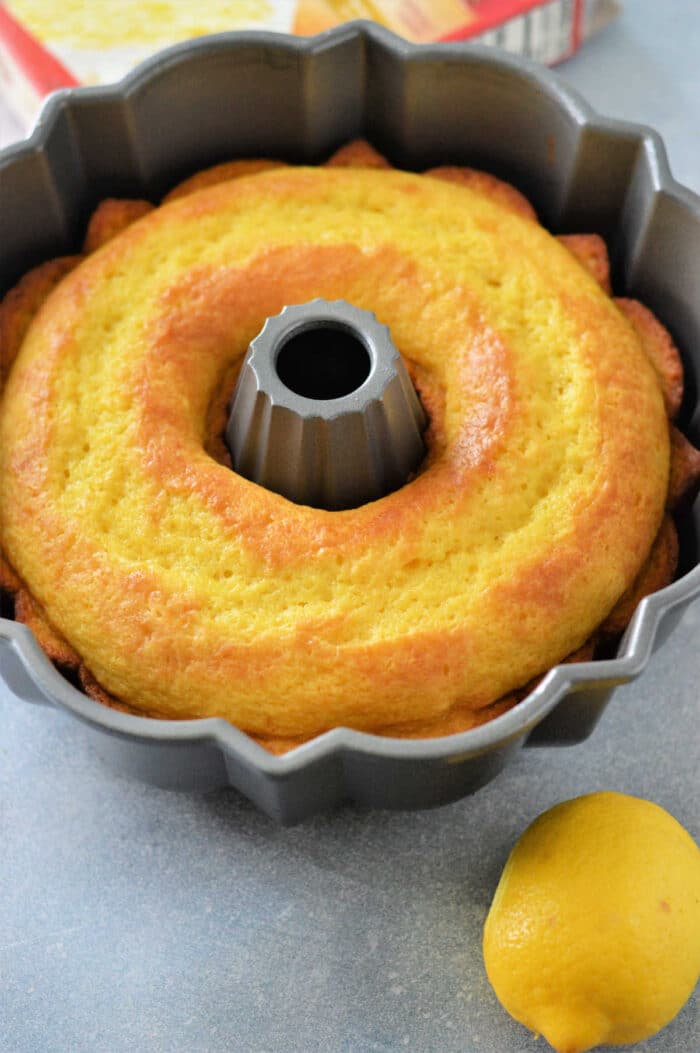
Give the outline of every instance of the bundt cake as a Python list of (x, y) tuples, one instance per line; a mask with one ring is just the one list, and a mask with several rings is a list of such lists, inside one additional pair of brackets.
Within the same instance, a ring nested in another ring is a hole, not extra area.
[[(283, 750), (339, 725), (387, 735), (434, 736), (470, 728), (516, 704), (529, 683), (561, 660), (591, 658), (596, 641), (621, 632), (642, 595), (672, 580), (678, 543), (670, 512), (697, 484), (700, 456), (671, 424), (684, 390), (679, 356), (666, 330), (641, 303), (611, 298), (606, 248), (596, 235), (555, 238), (538, 223), (531, 205), (512, 187), (482, 172), (447, 167), (418, 174), (396, 170), (366, 144), (351, 144), (321, 167), (297, 167), (269, 161), (232, 162), (199, 174), (170, 193), (163, 203), (107, 201), (93, 215), (82, 255), (51, 261), (24, 277), (0, 308), (0, 348), (5, 387), (0, 408), (0, 532), (2, 585), (15, 595), (15, 616), (31, 625), (46, 652), (62, 667), (79, 669), (85, 689), (103, 703), (166, 719), (222, 716), (273, 750)], [(297, 504), (234, 473), (223, 438), (226, 414), (242, 357), (269, 315), (316, 298), (341, 299), (374, 313), (393, 335), (428, 417), (426, 459), (405, 486), (374, 502), (335, 512)]]

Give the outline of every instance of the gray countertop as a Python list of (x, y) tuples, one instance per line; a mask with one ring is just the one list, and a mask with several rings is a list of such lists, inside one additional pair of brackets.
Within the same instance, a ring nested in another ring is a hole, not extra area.
[[(511, 844), (537, 814), (561, 800), (594, 790), (613, 789), (653, 799), (671, 811), (699, 841), (700, 708), (698, 703), (700, 603), (695, 604), (639, 681), (618, 691), (591, 739), (575, 748), (524, 750), (497, 780), (471, 798), (429, 813), (382, 813), (349, 806), (289, 830), (278, 827), (231, 790), (203, 797), (177, 795), (128, 782), (107, 769), (89, 748), (81, 726), (60, 713), (0, 695), (0, 1052), (17, 1053), (233, 1053), (538, 1053), (544, 1046), (502, 1012), (485, 978), (480, 949), (482, 922)], [(700, 191), (700, 11), (696, 1), (627, 0), (623, 17), (559, 70), (601, 112), (653, 124), (664, 136), (675, 176)], [(667, 1030), (635, 1048), (642, 1053), (689, 1053), (700, 1048), (700, 994), (698, 990)]]

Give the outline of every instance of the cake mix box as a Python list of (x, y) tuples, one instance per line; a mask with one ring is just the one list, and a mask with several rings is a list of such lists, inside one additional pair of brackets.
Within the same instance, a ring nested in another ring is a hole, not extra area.
[(27, 127), (33, 121), (45, 96), (56, 88), (81, 84), (100, 84), (118, 80), (140, 61), (165, 46), (206, 34), (230, 30), (265, 29), (305, 35), (317, 33), (351, 19), (369, 18), (415, 42), (468, 39), (500, 47), (554, 65), (575, 52), (586, 38), (613, 19), (620, 9), (616, 0), (208, 0), (198, 3), (179, 0), (0, 0), (0, 91), (2, 101), (12, 106)]

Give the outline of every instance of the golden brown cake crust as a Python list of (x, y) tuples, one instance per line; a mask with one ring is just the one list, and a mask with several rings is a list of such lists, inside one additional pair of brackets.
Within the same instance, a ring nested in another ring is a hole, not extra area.
[(664, 587), (673, 580), (678, 562), (679, 547), (677, 530), (671, 517), (666, 515), (647, 559), (634, 583), (624, 594), (615, 606), (600, 628), (602, 634), (616, 637), (624, 631), (642, 599)]
[(15, 619), (24, 624), (33, 631), (38, 643), (50, 659), (58, 665), (75, 669), (80, 665), (80, 659), (77, 653), (49, 624), (45, 612), (41, 610), (26, 588), (21, 587), (16, 590), (15, 601)]
[(95, 251), (119, 234), (134, 222), (153, 210), (153, 203), (143, 200), (115, 199), (110, 198), (102, 201), (90, 218), (83, 247), (83, 252), (89, 254)]
[(610, 267), (607, 249), (604, 240), (597, 234), (579, 234), (577, 235), (559, 235), (557, 240), (569, 250), (595, 279), (606, 293), (611, 294)]
[(522, 216), (536, 221), (537, 215), (529, 200), (511, 185), (486, 172), (467, 167), (443, 166), (427, 170), (424, 174), (427, 176), (467, 187), (490, 198), (509, 210)]
[(28, 328), (38, 309), (52, 290), (80, 261), (81, 256), (65, 256), (46, 262), (28, 271), (17, 284), (6, 295), (0, 304), (0, 390), (25, 337)]
[(682, 508), (697, 494), (700, 487), (700, 453), (677, 428), (671, 425), (670, 429), (671, 443), (671, 461), (667, 508), (672, 511)]
[(241, 177), (276, 168), (283, 167), (283, 162), (267, 159), (243, 159), (227, 162), (202, 170), (175, 186), (163, 199), (163, 204), (189, 195), (203, 189)]
[(0, 551), (0, 589), (14, 596), (21, 589), (21, 583), (20, 579), (6, 560)]
[[(449, 712), (423, 720), (416, 720), (400, 723), (393, 723), (386, 726), (384, 733), (419, 737), (446, 734), (472, 726), (496, 715), (516, 702), (520, 694), (506, 696), (498, 700), (474, 709), (473, 702), (464, 706), (454, 705)], [(442, 396), (421, 364), (409, 362), (409, 366), (425, 403), (431, 411), (431, 439), (432, 457), (436, 459), (443, 450), (445, 438), (442, 432), (441, 415), (444, 409)], [(330, 257), (322, 253), (322, 259), (315, 260), (312, 255), (311, 262), (295, 258), (285, 260), (283, 256), (264, 260), (262, 272), (259, 261), (248, 288), (252, 289), (269, 284), (280, 265), (284, 267), (294, 266), (296, 272), (307, 264), (310, 277), (326, 271)], [(219, 463), (226, 463), (227, 453), (221, 438), (221, 423), (225, 416), (225, 402), (220, 391), (230, 390), (235, 374), (235, 365), (229, 371), (227, 380), (221, 387), (209, 407), (210, 421), (214, 422), (204, 446)], [(284, 566), (285, 562), (294, 557), (295, 538), (294, 531), (282, 539), (283, 557), (273, 533), (254, 530), (257, 535), (256, 549), (263, 552), (268, 566)], [(581, 236), (574, 246), (566, 245), (570, 252), (578, 256), (583, 264), (604, 288), (606, 283), (605, 272), (599, 245), (593, 244), (588, 236)], [(470, 169), (463, 180), (448, 177), (450, 181), (476, 187), (477, 191), (486, 195), (490, 193), (506, 207), (529, 217), (534, 215), (528, 203), (527, 211), (519, 206), (517, 200), (520, 196), (514, 191), (515, 197), (509, 198), (510, 204), (506, 201), (506, 195), (495, 186), (500, 182), (486, 176), (482, 181), (474, 180)], [(82, 663), (81, 676), (87, 693), (105, 703), (130, 711), (130, 707), (118, 701), (98, 683)], [(252, 730), (252, 735), (269, 748), (277, 752), (287, 749), (308, 737), (307, 732), (300, 736), (272, 736)], [(356, 163), (368, 168), (372, 166), (371, 154), (356, 144), (346, 151), (345, 159), (341, 153), (341, 161), (334, 164), (352, 164), (353, 155), (356, 159)], [(31, 607), (27, 605), (27, 601), (24, 597), (20, 603), (20, 615), (25, 621), (29, 616), (38, 627), (37, 619), (42, 617), (35, 603), (30, 600)], [(212, 507), (219, 515), (225, 512), (216, 492), (204, 490), (203, 495), (213, 503)], [(685, 460), (677, 457), (677, 474), (679, 478), (692, 469), (688, 466), (693, 459), (686, 454)], [(656, 545), (653, 556), (656, 576), (647, 577), (657, 582), (652, 588), (658, 588), (660, 562)], [(252, 523), (252, 516), (259, 513), (260, 509), (253, 509), (252, 514), (247, 514), (243, 524), (238, 516), (236, 522), (239, 527), (260, 526)], [(157, 414), (162, 422), (168, 419), (169, 412), (164, 401), (157, 406)], [(540, 583), (532, 579), (525, 590), (531, 602)], [(588, 660), (592, 644), (588, 644), (586, 650), (571, 656), (571, 660)], [(344, 273), (353, 255), (346, 252), (339, 261)], [(324, 530), (322, 547), (333, 540), (335, 532), (330, 535)], [(555, 587), (555, 579), (550, 575), (544, 584), (548, 591)], [(170, 201), (186, 193), (194, 192), (197, 186), (193, 186), (189, 189), (169, 197)], [(474, 433), (468, 438), (468, 445), (474, 450)], [(174, 299), (184, 291), (181, 285), (173, 294)], [(383, 167), (386, 163), (379, 157), (376, 167)], [(653, 339), (649, 338), (649, 327), (647, 327), (647, 342), (653, 345)], [(157, 468), (169, 470), (167, 465), (159, 463)], [(489, 386), (490, 380), (484, 376), (485, 387)], [(183, 331), (183, 338), (187, 338), (191, 331)], [(667, 559), (665, 565), (667, 575), (670, 563)], [(415, 655), (407, 655), (408, 665)], [(213, 177), (207, 186), (219, 181)], [(260, 541), (264, 541), (264, 549), (260, 549)], [(496, 347), (492, 347), (491, 352), (497, 351)], [(239, 174), (250, 174), (239, 170)], [(169, 337), (174, 335), (171, 329)], [(379, 536), (375, 530), (373, 536)], [(668, 553), (668, 544), (664, 550)], [(660, 357), (664, 358), (665, 351)], [(652, 355), (655, 350), (652, 346)]]
[(638, 301), (630, 298), (616, 298), (615, 302), (634, 329), (656, 372), (661, 386), (668, 415), (671, 420), (675, 419), (680, 409), (683, 395), (683, 368), (679, 353), (673, 342), (671, 335), (647, 307)]
[(328, 158), (325, 165), (335, 167), (368, 168), (377, 168), (384, 169), (392, 167), (387, 159), (381, 154), (367, 141), (358, 139), (350, 142), (340, 148)]

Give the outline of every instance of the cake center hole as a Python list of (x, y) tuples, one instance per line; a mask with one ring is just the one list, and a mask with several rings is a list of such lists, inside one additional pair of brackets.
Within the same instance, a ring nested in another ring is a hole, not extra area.
[(351, 330), (335, 325), (322, 323), (292, 335), (279, 350), (275, 363), (278, 377), (291, 391), (303, 397), (318, 400), (330, 400), (344, 397), (359, 389), (368, 377), (371, 369), (370, 355), (362, 342)]

